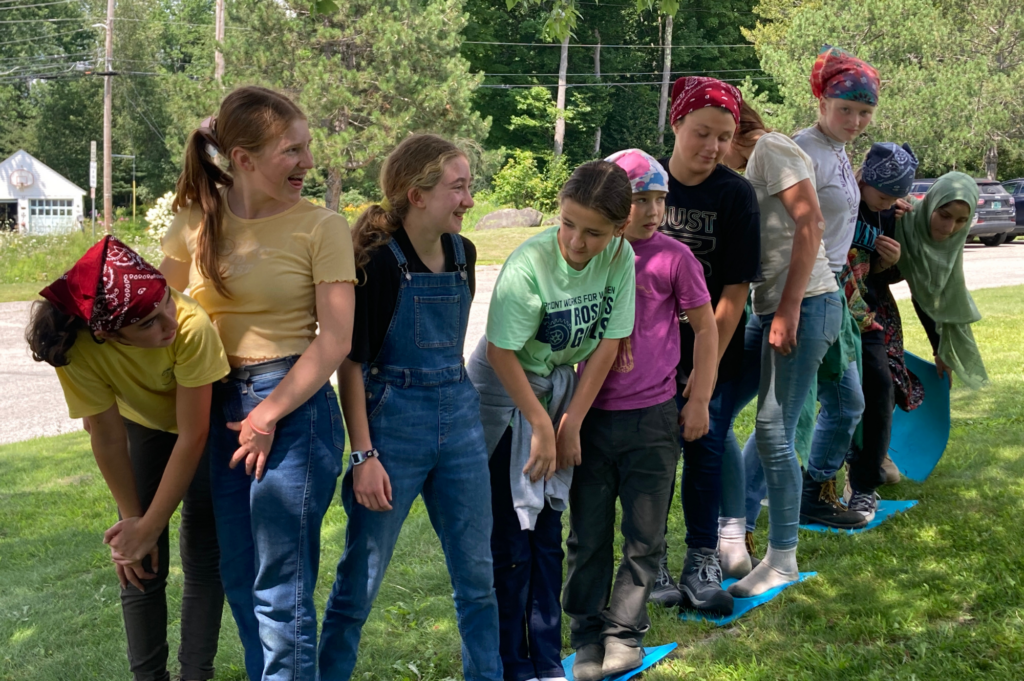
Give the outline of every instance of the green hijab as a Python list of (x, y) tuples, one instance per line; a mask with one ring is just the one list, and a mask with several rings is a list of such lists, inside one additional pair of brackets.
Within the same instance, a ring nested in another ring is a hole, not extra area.
[(938, 179), (921, 201), (913, 201), (915, 208), (897, 220), (895, 235), (902, 248), (898, 266), (908, 283), (915, 301), (936, 323), (940, 338), (938, 356), (971, 388), (979, 388), (988, 378), (970, 325), (982, 318), (966, 287), (963, 269), (963, 249), (971, 231), (967, 225), (942, 242), (934, 241), (929, 230), (932, 212), (951, 201), (960, 200), (969, 204), (972, 218), (979, 198), (979, 190), (974, 179), (963, 173), (951, 172)]

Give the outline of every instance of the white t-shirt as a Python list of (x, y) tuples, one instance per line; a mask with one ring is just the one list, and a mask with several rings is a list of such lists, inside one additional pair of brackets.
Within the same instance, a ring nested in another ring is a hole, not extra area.
[[(788, 274), (796, 226), (777, 194), (804, 180), (810, 180), (813, 187), (816, 183), (812, 159), (792, 140), (780, 133), (767, 133), (759, 138), (748, 160), (745, 176), (754, 187), (760, 209), (761, 227), (761, 267), (764, 281), (753, 284), (752, 302), (755, 315), (773, 314), (779, 305)], [(822, 241), (819, 246), (815, 261), (804, 296), (804, 298), (836, 291), (838, 288)]]
[(839, 272), (846, 263), (855, 230), (860, 200), (860, 190), (843, 144), (828, 137), (813, 125), (796, 133), (792, 139), (809, 155), (813, 162), (819, 203), (826, 225), (823, 238), (832, 272)]

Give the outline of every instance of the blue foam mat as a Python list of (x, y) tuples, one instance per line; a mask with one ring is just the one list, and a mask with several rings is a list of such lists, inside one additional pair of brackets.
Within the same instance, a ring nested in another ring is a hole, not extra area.
[[(732, 615), (715, 617), (692, 610), (680, 610), (679, 619), (686, 621), (706, 621), (721, 626), (731, 623), (758, 606), (768, 602), (780, 594), (784, 590), (793, 585), (807, 580), (817, 575), (817, 572), (800, 572), (798, 580), (781, 585), (770, 590), (761, 595), (749, 598), (734, 598), (734, 607)], [(739, 580), (730, 577), (721, 583), (724, 589)]]
[(857, 529), (843, 529), (830, 527), (819, 524), (801, 524), (800, 529), (818, 532), (828, 532), (854, 534), (864, 532), (876, 528), (883, 522), (897, 513), (904, 512), (919, 502), (915, 500), (879, 500), (875, 518), (864, 527)]
[(944, 453), (950, 434), (950, 389), (946, 378), (940, 378), (937, 374), (935, 365), (906, 351), (905, 358), (907, 368), (921, 380), (926, 396), (918, 408), (908, 413), (897, 407), (894, 411), (889, 450), (890, 457), (902, 474), (918, 482), (923, 482), (931, 473)]
[[(635, 669), (614, 677), (608, 677), (607, 681), (625, 681), (653, 666), (662, 660), (673, 650), (677, 647), (678, 643), (670, 643), (656, 647), (645, 647), (644, 650), (645, 655), (641, 666)], [(572, 667), (575, 657), (575, 652), (562, 661), (563, 668), (567, 681), (573, 681)]]

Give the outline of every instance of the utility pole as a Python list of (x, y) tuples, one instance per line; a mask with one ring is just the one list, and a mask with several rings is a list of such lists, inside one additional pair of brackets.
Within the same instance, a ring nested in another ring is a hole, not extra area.
[[(599, 82), (601, 81), (601, 63), (600, 61), (601, 41), (599, 30), (595, 28), (594, 32), (596, 39), (594, 58), (595, 79)], [(601, 127), (597, 126), (595, 134), (594, 158), (601, 158)]]
[(567, 35), (562, 42), (559, 70), (557, 96), (556, 100), (557, 114), (555, 126), (554, 149), (554, 156), (556, 159), (562, 155), (563, 151), (565, 131), (565, 119), (564, 115), (565, 109), (566, 82), (568, 53), (569, 35)]
[(91, 222), (92, 236), (95, 237), (95, 220), (96, 214), (95, 205), (97, 177), (97, 144), (94, 139), (90, 145), (90, 157), (89, 174), (90, 186), (91, 208)]
[(225, 63), (223, 54), (221, 48), (224, 40), (225, 24), (224, 11), (225, 9), (224, 0), (216, 0), (215, 7), (215, 38), (217, 45), (215, 52), (215, 77), (218, 83), (222, 86), (222, 81), (225, 69)]
[(108, 0), (107, 7), (105, 57), (105, 70), (108, 75), (104, 76), (103, 146), (103, 220), (106, 233), (111, 233), (113, 208), (112, 189), (112, 78), (110, 74), (112, 70), (111, 62), (113, 54), (113, 24), (115, 4), (115, 0)]
[(661, 93), (658, 122), (658, 143), (660, 147), (664, 147), (664, 137), (668, 105), (671, 70), (671, 59), (673, 19), (672, 15), (666, 15), (664, 28), (663, 45), (663, 68)]

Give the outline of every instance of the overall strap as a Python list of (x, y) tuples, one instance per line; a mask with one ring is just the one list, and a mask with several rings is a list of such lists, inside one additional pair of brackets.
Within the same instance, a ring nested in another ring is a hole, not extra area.
[(401, 249), (397, 244), (394, 238), (390, 238), (388, 245), (396, 258), (398, 266), (401, 270), (405, 280), (411, 280), (411, 275), (408, 268), (408, 262)]
[(449, 235), (452, 242), (454, 257), (461, 279), (466, 280), (468, 276), (466, 269), (466, 260), (462, 237), (456, 233)]

